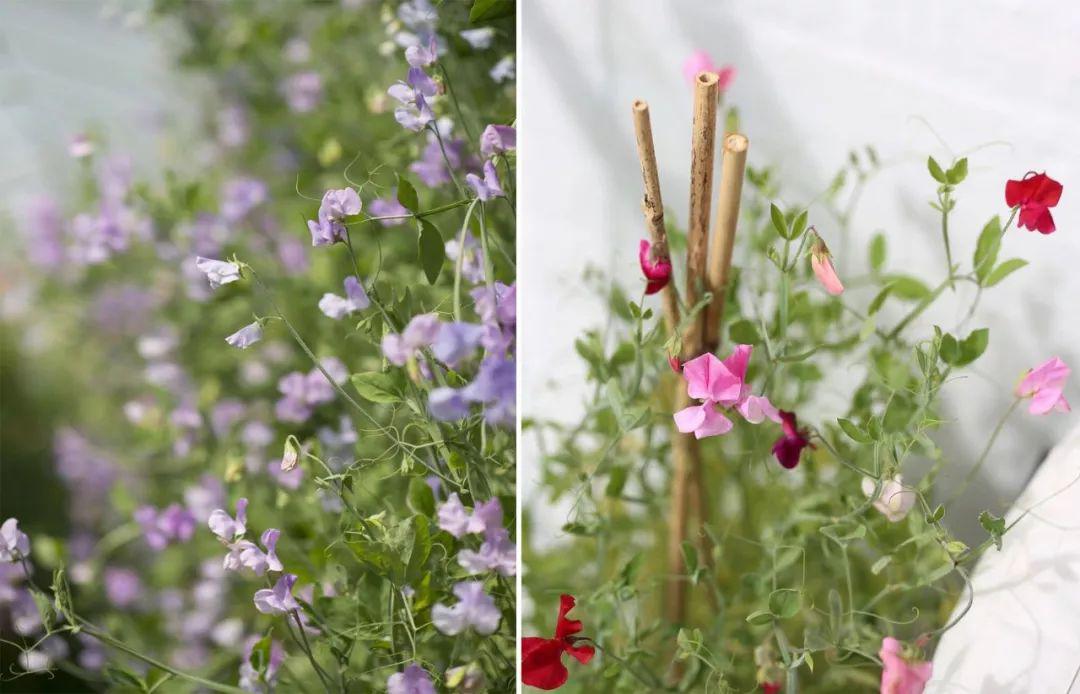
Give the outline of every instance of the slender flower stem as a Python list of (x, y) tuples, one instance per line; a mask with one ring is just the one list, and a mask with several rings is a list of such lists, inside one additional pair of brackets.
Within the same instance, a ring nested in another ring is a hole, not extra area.
[(947, 191), (940, 196), (941, 208), (941, 223), (942, 235), (947, 261), (947, 275), (949, 279), (949, 286), (953, 288), (954, 284), (952, 281), (954, 272), (948, 226), (949, 209), (950, 199), (949, 192)]
[(448, 174), (459, 192), (463, 196), (467, 195), (465, 191), (458, 180), (449, 159), (445, 144), (437, 126), (433, 123), (427, 126), (434, 134), (438, 143)]
[(991, 435), (979, 457), (974, 465), (965, 476), (961, 484), (945, 503), (950, 503), (962, 495), (974, 480), (985, 463), (992, 448), (1007, 421), (1023, 399), (1017, 396), (1009, 407), (999, 419)]
[(917, 304), (886, 336), (886, 340), (894, 340), (911, 322), (925, 311), (952, 283), (954, 279), (950, 272), (950, 276), (946, 278), (943, 282)]

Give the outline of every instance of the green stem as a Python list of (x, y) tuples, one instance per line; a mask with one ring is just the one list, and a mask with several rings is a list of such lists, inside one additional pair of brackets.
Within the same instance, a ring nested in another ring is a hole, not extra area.
[(966, 474), (961, 484), (945, 503), (950, 503), (963, 494), (973, 481), (985, 463), (992, 448), (1007, 421), (1023, 399), (1018, 397), (1013, 400), (1010, 406), (999, 419), (990, 437), (973, 467)]
[(914, 307), (886, 336), (886, 340), (894, 340), (911, 322), (925, 311), (952, 283), (954, 278), (951, 274), (937, 287)]

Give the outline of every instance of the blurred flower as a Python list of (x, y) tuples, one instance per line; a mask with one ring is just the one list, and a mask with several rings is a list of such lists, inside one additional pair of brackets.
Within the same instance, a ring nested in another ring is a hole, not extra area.
[(207, 523), (214, 509), (223, 504), (225, 500), (225, 492), (223, 483), (219, 478), (209, 473), (205, 473), (200, 477), (199, 482), (186, 488), (184, 492), (184, 500), (189, 511), (198, 523)]
[(297, 579), (296, 575), (287, 573), (282, 575), (277, 581), (272, 589), (260, 589), (254, 595), (254, 603), (257, 610), (265, 614), (282, 614), (299, 609), (299, 605), (292, 594), (292, 589)]
[(441, 603), (435, 604), (431, 610), (432, 623), (440, 633), (452, 636), (463, 633), (471, 626), (478, 634), (489, 635), (495, 632), (501, 620), (501, 615), (492, 598), (483, 591), (483, 581), (466, 581), (455, 584), (453, 592), (460, 602), (449, 607)]
[(484, 528), (482, 519), (474, 517), (467, 512), (457, 493), (453, 491), (447, 499), (437, 510), (437, 523), (440, 529), (448, 532), (456, 538), (460, 539), (468, 533), (482, 532)]
[(225, 338), (225, 340), (229, 345), (240, 349), (244, 349), (260, 341), (263, 336), (263, 330), (261, 324), (256, 321), (245, 326), (236, 332)]
[(242, 177), (231, 179), (225, 182), (221, 195), (221, 216), (226, 222), (235, 223), (246, 217), (249, 213), (268, 199), (268, 188), (264, 182), (255, 178)]
[(473, 49), (480, 50), (485, 50), (491, 46), (495, 35), (495, 29), (492, 27), (484, 27), (480, 28), (464, 30), (458, 33)]
[[(484, 281), (484, 260), (482, 251), (479, 244), (471, 233), (466, 233), (463, 244), (465, 256), (461, 261), (461, 275), (467, 281), (474, 284), (478, 284)], [(448, 259), (457, 267), (461, 245), (457, 237), (445, 242), (445, 251)]]
[(236, 503), (236, 514), (235, 518), (222, 509), (216, 509), (209, 515), (208, 526), (213, 533), (224, 542), (231, 543), (246, 532), (246, 510), (248, 503), (247, 498), (240, 497)]
[(436, 694), (436, 690), (427, 672), (417, 664), (411, 662), (403, 671), (390, 675), (387, 681), (387, 694)]
[(692, 85), (699, 73), (703, 71), (715, 73), (718, 78), (718, 87), (721, 94), (729, 87), (735, 76), (735, 70), (733, 66), (716, 67), (708, 53), (702, 50), (697, 50), (691, 54), (683, 64), (683, 76)]
[(143, 592), (142, 582), (138, 574), (130, 569), (122, 568), (108, 567), (104, 571), (102, 576), (106, 597), (111, 604), (118, 608), (128, 607), (138, 601)]
[(76, 159), (84, 159), (89, 157), (94, 153), (95, 149), (93, 141), (84, 133), (77, 133), (71, 139), (69, 143), (68, 152), (70, 157)]
[(1054, 233), (1056, 227), (1049, 209), (1057, 205), (1063, 190), (1062, 184), (1050, 178), (1044, 173), (1028, 172), (1022, 180), (1008, 180), (1005, 189), (1006, 204), (1011, 208), (1020, 207), (1018, 226), (1045, 234)]
[(405, 53), (406, 60), (412, 68), (422, 68), (430, 65), (434, 63), (438, 60), (438, 54), (436, 41), (434, 35), (430, 39), (427, 45), (416, 44), (406, 48)]
[(197, 257), (196, 266), (200, 271), (206, 275), (212, 288), (217, 288), (221, 286), (241, 279), (240, 266), (235, 263), (200, 257)]
[[(285, 396), (275, 404), (275, 414), (279, 420), (297, 423), (305, 421), (310, 417), (315, 407), (330, 402), (334, 399), (334, 388), (320, 369), (316, 368), (306, 374), (299, 372), (291, 372), (278, 381), (278, 390)], [(336, 383), (341, 384), (349, 375), (343, 364), (338, 359), (331, 357), (321, 361), (322, 366)]]
[(545, 690), (557, 689), (567, 682), (569, 673), (562, 661), (562, 653), (568, 653), (583, 664), (588, 663), (596, 653), (592, 645), (577, 645), (583, 638), (574, 636), (582, 630), (582, 622), (565, 618), (567, 613), (575, 607), (575, 599), (570, 595), (564, 593), (561, 597), (555, 636), (552, 640), (536, 637), (526, 637), (521, 640), (521, 675), (523, 684)]
[(54, 269), (62, 265), (65, 259), (63, 220), (60, 208), (55, 199), (49, 196), (41, 195), (31, 200), (25, 214), (27, 221), (25, 232), (27, 240), (27, 256), (32, 263), (43, 268)]
[(874, 507), (884, 515), (890, 522), (894, 523), (904, 519), (916, 503), (917, 496), (914, 490), (904, 487), (901, 474), (897, 474), (891, 479), (883, 480), (878, 494), (874, 496), (877, 485), (874, 479), (868, 477), (864, 477), (861, 484), (862, 490), (866, 496), (872, 500)]
[(397, 199), (396, 194), (384, 197), (376, 198), (372, 200), (368, 207), (369, 213), (374, 217), (403, 217), (400, 219), (382, 219), (378, 220), (383, 227), (400, 225), (408, 221), (405, 217), (410, 215), (409, 210), (402, 205)]
[(471, 356), (478, 346), (485, 330), (480, 325), (456, 321), (441, 324), (437, 335), (432, 345), (432, 351), (435, 357), (452, 368), (456, 367), (461, 362)]
[(292, 237), (283, 237), (278, 239), (277, 250), (278, 258), (285, 272), (291, 275), (299, 275), (305, 273), (309, 267), (309, 261), (305, 245), (297, 239)]
[(383, 336), (381, 346), (383, 353), (387, 360), (398, 366), (404, 366), (415, 354), (419, 350), (431, 345), (437, 336), (441, 328), (441, 324), (436, 314), (432, 313), (418, 315), (412, 318), (401, 334), (389, 333)]
[(810, 444), (805, 431), (797, 428), (797, 419), (794, 413), (780, 410), (779, 415), (781, 420), (783, 432), (774, 444), (772, 451), (777, 460), (784, 467), (790, 469), (798, 465), (802, 450)]
[(483, 359), (473, 382), (463, 388), (461, 392), (467, 401), (483, 404), (485, 421), (490, 425), (511, 426), (515, 423), (516, 401), (516, 370), (514, 362), (503, 355), (491, 354)]
[(286, 42), (284, 53), (286, 58), (289, 62), (299, 64), (307, 62), (311, 57), (311, 51), (309, 43), (301, 37), (292, 37)]
[(814, 237), (811, 248), (811, 267), (817, 279), (830, 295), (839, 295), (843, 292), (844, 288), (836, 272), (827, 246), (817, 233), (813, 231)]
[(671, 278), (672, 270), (670, 259), (666, 258), (653, 258), (650, 241), (642, 239), (639, 245), (639, 262), (641, 270), (647, 281), (645, 294), (650, 295), (657, 293), (667, 285)]
[(285, 81), (282, 88), (289, 109), (296, 113), (307, 113), (316, 109), (321, 103), (323, 96), (323, 85), (321, 77), (316, 71), (305, 71), (289, 76)]
[(266, 663), (260, 663), (261, 667), (258, 671), (251, 663), (255, 646), (260, 640), (256, 637), (250, 637), (244, 647), (244, 654), (239, 671), (239, 687), (248, 692), (263, 694), (273, 691), (277, 680), (277, 674), (285, 658), (285, 652), (281, 642), (271, 639), (269, 645), (269, 657)]
[(435, 419), (439, 421), (455, 421), (460, 420), (469, 415), (470, 405), (460, 389), (442, 386), (433, 389), (429, 394), (428, 403), (428, 412)]
[(345, 297), (326, 292), (318, 303), (318, 307), (324, 314), (333, 319), (339, 320), (350, 314), (366, 309), (370, 306), (370, 300), (359, 280), (354, 276), (348, 276), (344, 281)]
[(1016, 391), (1017, 397), (1030, 398), (1029, 413), (1036, 415), (1043, 415), (1054, 411), (1069, 412), (1070, 407), (1062, 392), (1071, 370), (1060, 358), (1054, 357), (1028, 372), (1018, 386)]
[(295, 491), (301, 486), (304, 475), (304, 468), (300, 467), (295, 467), (289, 470), (283, 470), (280, 463), (272, 461), (266, 465), (267, 471), (280, 487), (291, 491)]
[(9, 562), (15, 562), (23, 558), (28, 557), (30, 549), (29, 537), (18, 529), (18, 520), (14, 518), (8, 518), (0, 527), (0, 561)]
[(399, 81), (387, 89), (387, 94), (398, 101), (400, 105), (394, 110), (395, 120), (403, 127), (412, 131), (420, 131), (436, 118), (427, 100), (437, 95), (438, 87), (422, 68), (416, 67), (410, 67), (405, 82)]
[[(430, 187), (437, 187), (452, 182), (450, 171), (467, 171), (480, 170), (480, 162), (474, 157), (468, 154), (465, 141), (458, 139), (444, 139), (441, 146), (435, 135), (429, 135), (428, 142), (421, 154), (421, 158), (410, 165), (409, 170), (413, 173), (426, 185)], [(443, 153), (445, 148), (445, 158)]]
[(507, 55), (497, 62), (490, 71), (490, 77), (497, 83), (501, 83), (505, 81), (511, 81), (515, 79), (515, 60), (513, 55)]
[(902, 644), (896, 639), (892, 637), (885, 637), (878, 655), (883, 660), (883, 667), (881, 679), (881, 694), (921, 694), (932, 675), (933, 667), (930, 662), (926, 662), (910, 660), (904, 657)]
[(133, 514), (135, 520), (140, 526), (147, 544), (155, 551), (160, 551), (173, 542), (187, 542), (194, 534), (197, 522), (193, 515), (188, 510), (178, 503), (173, 503), (160, 512), (155, 507), (148, 505), (140, 506)]
[(219, 112), (217, 118), (217, 132), (219, 142), (226, 147), (240, 147), (248, 141), (250, 131), (247, 114), (243, 107), (235, 104), (223, 107)]
[(514, 127), (502, 125), (489, 124), (482, 133), (480, 139), (480, 147), (481, 155), (485, 158), (490, 158), (497, 154), (516, 150), (516, 131)]
[(483, 173), (484, 175), (482, 179), (475, 173), (468, 173), (465, 178), (467, 184), (474, 190), (476, 197), (483, 201), (488, 201), (497, 197), (501, 197), (505, 194), (502, 188), (493, 162), (488, 161), (483, 164)]
[(362, 207), (362, 202), (357, 192), (351, 188), (327, 190), (324, 194), (319, 208), (317, 220), (309, 220), (307, 224), (312, 236), (312, 246), (324, 246), (345, 240), (347, 229), (344, 223), (344, 219), (349, 216), (360, 214)]

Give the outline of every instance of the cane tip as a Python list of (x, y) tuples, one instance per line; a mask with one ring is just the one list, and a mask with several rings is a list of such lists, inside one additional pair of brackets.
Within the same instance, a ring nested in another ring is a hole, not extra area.
[(724, 139), (724, 146), (725, 150), (733, 152), (744, 152), (748, 149), (749, 141), (745, 135), (738, 133), (728, 133)]

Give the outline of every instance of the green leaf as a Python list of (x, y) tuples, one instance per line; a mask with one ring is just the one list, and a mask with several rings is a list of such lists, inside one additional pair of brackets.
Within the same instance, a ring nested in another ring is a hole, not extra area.
[(421, 578), (430, 555), (432, 544), (430, 533), (430, 523), (427, 516), (423, 515), (412, 516), (413, 542), (406, 566), (405, 578), (413, 585)]
[(389, 374), (380, 372), (366, 372), (351, 375), (351, 381), (354, 387), (362, 398), (370, 402), (381, 403), (398, 403), (401, 399), (394, 377)]
[(968, 161), (966, 157), (957, 161), (946, 173), (946, 177), (949, 184), (956, 185), (962, 182), (968, 176)]
[(947, 184), (948, 180), (947, 175), (933, 157), (929, 157), (927, 163), (928, 169), (932, 177), (941, 184)]
[(985, 328), (973, 330), (960, 346), (962, 361), (962, 365), (968, 364), (974, 361), (985, 352), (988, 345), (989, 331)]
[(885, 555), (878, 559), (871, 567), (871, 574), (878, 575), (883, 571), (892, 560), (892, 555)]
[(616, 465), (611, 468), (608, 482), (605, 488), (605, 496), (613, 498), (621, 496), (628, 477), (628, 471), (624, 466)]
[(801, 597), (799, 591), (785, 588), (776, 590), (771, 593), (769, 599), (769, 609), (772, 614), (781, 619), (788, 619), (794, 616), (799, 612), (801, 605)]
[(872, 316), (878, 312), (893, 289), (891, 283), (883, 287), (870, 303), (867, 310), (868, 316)]
[(898, 298), (906, 300), (922, 300), (930, 294), (931, 290), (920, 280), (914, 277), (907, 275), (898, 275), (893, 277), (890, 285), (892, 294), (896, 295)]
[(771, 204), (770, 209), (770, 215), (772, 224), (777, 233), (783, 238), (788, 239), (789, 229), (783, 213), (775, 204)]
[(993, 268), (1000, 248), (1001, 230), (999, 217), (995, 215), (984, 227), (978, 239), (973, 258), (973, 267), (980, 284), (983, 283)]
[(747, 622), (753, 625), (761, 625), (771, 623), (773, 619), (773, 616), (769, 610), (757, 610), (750, 613), (746, 618)]
[(742, 319), (732, 324), (729, 328), (729, 336), (733, 343), (740, 344), (758, 345), (762, 340), (757, 326), (753, 321), (746, 319)]
[(939, 504), (929, 517), (927, 522), (934, 523), (939, 522), (944, 517), (945, 513), (945, 508), (943, 504)]
[(433, 516), (435, 512), (435, 502), (434, 495), (430, 486), (426, 483), (422, 477), (412, 477), (409, 484), (407, 503), (410, 509), (417, 514), (427, 516)]
[(1013, 258), (1005, 261), (999, 265), (988, 275), (983, 283), (983, 287), (990, 287), (995, 285), (1000, 282), (1013, 272), (1029, 264), (1026, 260)]
[(515, 11), (515, 4), (514, 0), (476, 0), (471, 8), (469, 16), (469, 21), (474, 24), (484, 22), (488, 22), (510, 16), (514, 15)]
[(1007, 530), (1004, 518), (1000, 518), (995, 516), (988, 511), (983, 511), (978, 518), (980, 525), (990, 534), (996, 548), (1000, 551), (1002, 547), (1002, 536)]
[(434, 284), (438, 277), (446, 257), (444, 241), (438, 229), (430, 222), (425, 219), (420, 221), (420, 234), (418, 240), (418, 255), (421, 266), (429, 283)]
[(790, 238), (795, 239), (799, 237), (807, 228), (808, 210), (804, 210), (798, 215), (797, 215), (793, 223)]
[(861, 428), (849, 419), (840, 418), (837, 421), (842, 431), (851, 439), (858, 443), (870, 443), (873, 439)]
[(946, 364), (955, 365), (960, 361), (960, 350), (959, 343), (953, 335), (946, 333), (942, 335), (939, 347), (939, 356)]
[(887, 244), (886, 237), (881, 233), (876, 233), (871, 241), (869, 251), (869, 259), (871, 267), (876, 271), (880, 271), (884, 266), (887, 254)]
[(415, 213), (419, 211), (419, 205), (417, 192), (411, 183), (404, 177), (397, 175), (397, 199), (399, 203), (411, 212)]
[(915, 404), (897, 391), (890, 400), (882, 418), (882, 428), (889, 433), (897, 433), (906, 430), (916, 410)]

